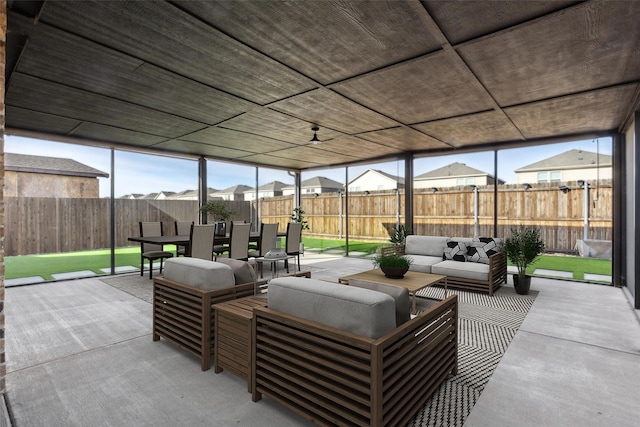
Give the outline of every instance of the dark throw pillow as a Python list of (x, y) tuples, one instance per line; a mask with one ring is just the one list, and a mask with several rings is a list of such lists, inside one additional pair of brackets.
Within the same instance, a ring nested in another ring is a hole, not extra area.
[(462, 262), (466, 262), (467, 246), (464, 242), (460, 242), (453, 240), (447, 240), (445, 248), (443, 255), (443, 260), (452, 260)]

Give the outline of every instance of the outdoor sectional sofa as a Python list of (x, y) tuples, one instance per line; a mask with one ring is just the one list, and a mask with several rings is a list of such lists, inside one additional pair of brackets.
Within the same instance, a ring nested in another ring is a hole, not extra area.
[[(269, 282), (268, 307), (254, 308), (253, 326), (251, 387), (254, 401), (259, 401), (264, 394), (320, 425), (392, 426), (405, 425), (425, 403), (448, 375), (457, 373), (457, 295), (452, 295), (411, 319), (409, 313), (409, 296), (397, 295), (399, 287), (366, 282), (357, 287), (353, 284), (341, 285), (312, 279), (278, 278)], [(397, 288), (389, 292), (386, 288)]]
[(506, 283), (507, 271), (507, 264), (506, 257), (502, 249), (502, 239), (496, 238), (455, 238), (436, 236), (425, 236), (411, 235), (406, 237), (405, 244), (382, 248), (382, 254), (404, 254), (414, 259), (410, 270), (447, 276), (447, 286), (476, 291), (486, 292), (491, 296), (502, 284)]

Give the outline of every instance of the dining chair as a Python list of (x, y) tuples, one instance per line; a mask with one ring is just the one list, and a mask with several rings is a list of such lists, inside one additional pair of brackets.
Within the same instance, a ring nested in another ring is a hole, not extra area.
[(263, 256), (270, 250), (274, 248), (274, 243), (277, 236), (278, 231), (279, 227), (279, 223), (262, 223), (261, 226), (260, 236), (258, 245), (254, 250), (249, 250), (249, 257), (259, 257)]
[[(221, 256), (235, 259), (246, 260), (248, 259), (248, 247), (250, 235), (251, 225), (250, 223), (234, 223), (231, 224), (229, 243), (225, 250), (217, 244), (214, 248), (214, 252), (216, 252), (216, 257)], [(229, 253), (224, 255), (219, 255), (224, 251)]]
[[(286, 239), (286, 246), (285, 250), (288, 256), (289, 255), (297, 256), (297, 266), (299, 272), (300, 270), (300, 248), (302, 227), (302, 223), (297, 223), (289, 222), (287, 226)], [(288, 258), (285, 262), (285, 267), (289, 273)]]
[(213, 261), (213, 253), (215, 230), (215, 224), (207, 224), (205, 225), (192, 225), (190, 228), (190, 257), (197, 258)]
[[(160, 259), (160, 273), (162, 273), (164, 259), (173, 257), (173, 252), (163, 251), (163, 245), (146, 243), (141, 243), (141, 264), (140, 271), (142, 277), (144, 274), (144, 261), (146, 258), (149, 262), (149, 278), (152, 279), (153, 261)], [(141, 237), (150, 237), (163, 236), (163, 222), (143, 222), (139, 222), (140, 234)]]
[[(178, 236), (185, 235), (189, 235), (191, 231), (191, 227), (194, 223), (194, 221), (174, 221), (175, 229), (175, 234)], [(176, 256), (188, 256), (188, 247), (185, 245), (176, 245)]]

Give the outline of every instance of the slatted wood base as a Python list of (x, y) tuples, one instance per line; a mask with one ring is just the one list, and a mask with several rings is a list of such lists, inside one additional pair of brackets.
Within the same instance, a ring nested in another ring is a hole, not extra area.
[(201, 367), (203, 371), (209, 369), (214, 351), (214, 336), (215, 314), (213, 306), (218, 303), (248, 296), (254, 295), (255, 283), (240, 284), (230, 288), (208, 291), (168, 280), (163, 277), (154, 278), (153, 289), (153, 340), (157, 341), (162, 337), (198, 357), (201, 361)]
[(390, 426), (406, 424), (450, 373), (457, 373), (457, 296), (453, 295), (376, 341), (265, 308), (254, 309), (251, 376), (254, 402), (265, 394), (296, 412), (320, 425)]

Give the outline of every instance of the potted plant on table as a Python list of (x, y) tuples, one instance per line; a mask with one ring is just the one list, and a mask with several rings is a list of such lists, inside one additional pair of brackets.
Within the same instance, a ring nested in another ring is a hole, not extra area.
[(518, 294), (526, 295), (529, 291), (530, 287), (531, 276), (526, 274), (527, 267), (537, 259), (545, 250), (545, 244), (541, 237), (541, 232), (539, 228), (528, 226), (524, 226), (517, 228), (512, 228), (510, 237), (505, 240), (504, 248), (505, 254), (512, 263), (517, 267), (518, 273), (513, 275), (514, 288)]
[(408, 270), (410, 266), (413, 262), (412, 258), (402, 255), (397, 254), (387, 255), (377, 254), (373, 261), (375, 267), (380, 268), (387, 278), (401, 279)]
[(226, 235), (226, 222), (230, 220), (233, 215), (235, 215), (235, 212), (229, 209), (224, 201), (220, 200), (209, 200), (205, 205), (200, 208), (201, 211), (206, 213), (214, 219), (216, 226), (215, 236), (222, 236)]

